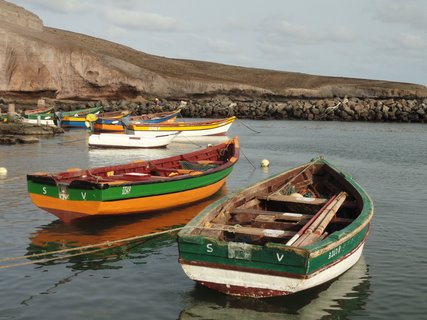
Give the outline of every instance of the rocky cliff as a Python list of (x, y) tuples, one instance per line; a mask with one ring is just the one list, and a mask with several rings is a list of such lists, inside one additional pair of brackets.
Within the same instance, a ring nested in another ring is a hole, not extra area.
[(220, 94), (259, 97), (270, 99), (297, 97), (331, 97), (335, 96), (370, 97), (427, 97), (427, 87), (413, 84), (345, 78), (315, 76), (304, 74), (238, 67), (206, 62), (163, 58), (139, 52), (130, 48), (99, 39), (61, 30), (45, 27), (39, 17), (20, 7), (0, 0), (0, 98), (9, 99), (46, 97), (56, 99), (132, 99), (138, 96), (157, 96), (169, 99), (181, 99)]

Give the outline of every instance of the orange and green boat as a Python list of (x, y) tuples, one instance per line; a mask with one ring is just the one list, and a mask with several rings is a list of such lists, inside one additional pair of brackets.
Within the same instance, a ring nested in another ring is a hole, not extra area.
[(40, 208), (55, 215), (66, 223), (82, 217), (109, 215), (121, 215), (155, 211), (184, 205), (195, 202), (208, 197), (217, 192), (225, 183), (239, 157), (238, 137), (235, 138), (214, 146), (184, 154), (160, 159), (145, 161), (136, 161), (126, 164), (101, 167), (83, 170), (79, 169), (72, 169), (57, 173), (36, 173), (27, 175), (28, 189), (29, 195), (33, 203)]

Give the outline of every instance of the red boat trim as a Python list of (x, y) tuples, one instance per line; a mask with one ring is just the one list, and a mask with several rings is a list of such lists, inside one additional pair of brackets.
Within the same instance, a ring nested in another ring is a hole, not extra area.
[(264, 298), (292, 294), (293, 292), (284, 291), (267, 289), (250, 287), (244, 287), (240, 286), (228, 285), (221, 284), (209, 282), (197, 282), (202, 285), (214, 290), (221, 292), (228, 295), (240, 296), (258, 298)]

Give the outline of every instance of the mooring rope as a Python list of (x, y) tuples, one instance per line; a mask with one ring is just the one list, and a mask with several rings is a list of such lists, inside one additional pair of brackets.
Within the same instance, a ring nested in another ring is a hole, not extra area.
[(25, 174), (23, 175), (14, 177), (6, 179), (1, 179), (0, 177), (0, 183), (3, 182), (8, 182), (22, 178), (26, 176)]
[[(106, 241), (101, 243), (71, 248), (28, 255), (4, 258), (0, 259), (0, 263), (33, 258), (55, 255), (76, 251), (81, 251), (81, 252), (73, 253), (50, 258), (46, 258), (24, 262), (0, 266), (0, 269), (4, 269), (23, 266), (33, 264), (45, 263), (57, 260), (62, 260), (82, 255), (90, 254), (107, 250), (113, 248), (120, 247), (119, 243), (130, 242), (149, 237), (153, 237), (164, 234), (176, 232), (187, 228), (228, 232), (235, 233), (235, 229), (241, 227), (241, 226), (237, 224), (235, 225), (229, 225), (222, 228), (195, 226), (185, 226), (143, 235), (110, 241)], [(104, 247), (102, 248), (86, 251), (82, 251), (87, 249), (95, 248), (98, 247)]]
[(13, 257), (4, 258), (0, 259), (0, 263), (19, 260), (26, 259), (30, 259), (34, 258), (60, 254), (77, 251), (100, 247), (105, 247), (103, 248), (97, 249), (90, 251), (85, 251), (62, 256), (44, 259), (36, 260), (29, 262), (0, 266), (0, 270), (1, 269), (32, 264), (42, 263), (56, 260), (67, 259), (67, 258), (86, 254), (90, 254), (96, 252), (106, 250), (111, 248), (116, 244), (126, 242), (130, 242), (149, 237), (153, 237), (164, 234), (171, 233), (190, 227), (184, 226), (185, 227), (180, 227), (148, 234), (110, 241), (106, 241), (101, 243), (71, 248), (28, 255)]
[(251, 128), (251, 127), (244, 123), (241, 119), (237, 118), (236, 119), (247, 128), (252, 131), (257, 133), (261, 133), (261, 132)]

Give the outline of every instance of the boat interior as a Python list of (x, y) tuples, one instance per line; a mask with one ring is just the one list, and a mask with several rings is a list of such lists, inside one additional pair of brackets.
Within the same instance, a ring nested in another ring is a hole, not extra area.
[(362, 204), (361, 199), (355, 198), (356, 193), (352, 188), (350, 184), (346, 184), (337, 172), (324, 165), (312, 165), (298, 170), (283, 174), (275, 178), (247, 189), (223, 204), (217, 211), (213, 212), (201, 222), (202, 227), (193, 229), (192, 233), (215, 238), (225, 241), (240, 242), (262, 245), (268, 242), (272, 242), (298, 246), (304, 246), (323, 239), (334, 232), (342, 229), (354, 221), (361, 211)]

